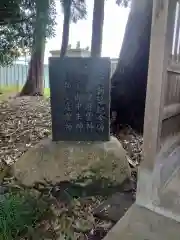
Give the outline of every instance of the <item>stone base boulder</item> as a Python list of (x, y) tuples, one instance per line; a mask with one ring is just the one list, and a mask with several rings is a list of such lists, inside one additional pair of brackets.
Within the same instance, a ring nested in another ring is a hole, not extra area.
[(13, 169), (15, 177), (24, 184), (29, 186), (34, 184), (36, 182), (40, 182), (46, 180), (55, 183), (63, 181), (75, 180), (80, 177), (87, 177), (87, 175), (93, 173), (99, 178), (104, 177), (116, 182), (119, 184), (123, 182), (126, 179), (130, 177), (130, 170), (128, 162), (126, 156), (126, 152), (123, 148), (121, 144), (115, 137), (111, 137), (110, 141), (106, 142), (54, 142), (50, 139), (46, 139), (41, 142), (33, 148), (28, 151), (14, 164)]

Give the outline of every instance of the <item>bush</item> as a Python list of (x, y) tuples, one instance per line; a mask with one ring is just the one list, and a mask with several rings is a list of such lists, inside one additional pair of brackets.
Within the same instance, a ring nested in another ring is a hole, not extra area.
[(28, 193), (16, 193), (12, 194), (0, 195), (0, 240), (14, 240), (20, 238), (20, 236), (24, 236), (31, 232), (32, 233), (35, 228), (36, 224), (41, 220), (44, 214), (47, 210), (47, 204), (40, 200), (38, 200), (30, 194)]

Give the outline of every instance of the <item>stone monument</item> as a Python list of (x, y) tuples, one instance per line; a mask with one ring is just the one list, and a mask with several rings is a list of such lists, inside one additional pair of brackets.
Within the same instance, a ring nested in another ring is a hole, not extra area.
[(41, 142), (34, 148), (30, 150), (15, 164), (14, 169), (16, 178), (26, 185), (31, 185), (36, 182), (43, 182), (45, 179), (54, 183), (62, 181), (75, 180), (80, 176), (92, 178), (91, 174), (95, 174), (96, 178), (108, 179), (119, 184), (123, 183), (126, 179), (130, 177), (130, 170), (126, 156), (126, 152), (121, 145), (118, 139), (114, 137), (110, 137), (110, 58), (69, 58), (67, 57), (62, 59), (54, 57), (49, 59), (49, 72), (51, 99), (52, 127), (52, 139), (46, 139)]
[(54, 141), (108, 141), (110, 137), (110, 70), (111, 64), (109, 58), (98, 58), (94, 59), (90, 58), (67, 58), (63, 59), (59, 58), (50, 58), (49, 63), (49, 72), (50, 80), (51, 98), (52, 120), (52, 136)]

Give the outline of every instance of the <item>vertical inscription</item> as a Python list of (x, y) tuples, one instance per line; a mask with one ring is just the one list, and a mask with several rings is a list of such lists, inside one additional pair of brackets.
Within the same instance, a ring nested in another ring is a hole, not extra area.
[(67, 92), (71, 91), (72, 85), (71, 87), (71, 82), (69, 81), (69, 77), (70, 76), (66, 75), (66, 78), (64, 82), (64, 88), (66, 93), (66, 97), (64, 99), (64, 120), (65, 130), (69, 132), (71, 132), (73, 127), (72, 120), (72, 102), (68, 96)]
[(78, 80), (74, 79), (75, 83), (75, 93), (76, 91), (74, 99), (75, 105), (75, 128), (77, 132), (83, 132), (84, 128), (82, 112), (83, 106), (81, 102), (81, 80), (80, 82), (81, 78), (78, 76), (80, 75), (77, 75), (77, 79)]
[(109, 101), (110, 103), (109, 94), (109, 89), (110, 85), (109, 81), (110, 69), (110, 60), (101, 58), (100, 59), (88, 58), (67, 58), (63, 59), (57, 58), (51, 58), (49, 67), (51, 95), (53, 140), (58, 141), (105, 141), (109, 140)]
[(86, 127), (86, 132), (92, 132), (94, 129), (93, 116), (94, 118), (93, 109), (93, 94), (90, 92), (88, 92), (87, 95), (87, 102), (85, 111), (86, 111), (85, 115)]
[(105, 129), (104, 124), (105, 110), (104, 99), (104, 95), (105, 91), (104, 90), (104, 86), (102, 84), (98, 84), (97, 88), (96, 97), (97, 104), (96, 113), (96, 119), (97, 121), (96, 126), (96, 130), (99, 132), (104, 132), (104, 127)]

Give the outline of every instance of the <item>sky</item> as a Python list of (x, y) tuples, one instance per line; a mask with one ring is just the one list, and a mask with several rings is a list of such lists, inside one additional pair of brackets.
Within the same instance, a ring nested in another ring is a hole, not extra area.
[[(118, 58), (123, 38), (127, 21), (129, 12), (129, 9), (125, 9), (121, 7), (119, 7), (115, 4), (116, 0), (108, 0), (105, 4), (105, 15), (104, 20), (103, 37), (102, 52), (102, 56), (105, 57)], [(73, 47), (75, 47), (77, 42), (80, 41), (81, 47), (84, 48), (91, 45), (92, 26), (93, 10), (93, 6), (94, 0), (87, 0), (88, 14), (87, 19), (80, 21), (76, 24), (71, 23), (70, 30), (70, 34), (69, 43)], [(49, 51), (54, 50), (59, 50), (61, 46), (62, 33), (63, 23), (63, 15), (60, 7), (57, 1), (56, 10), (57, 8), (57, 16), (56, 23), (57, 21), (56, 32), (56, 36), (52, 39), (47, 42), (45, 58), (47, 60), (48, 56), (50, 56)]]

